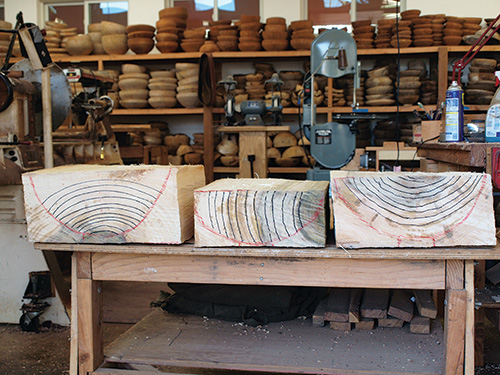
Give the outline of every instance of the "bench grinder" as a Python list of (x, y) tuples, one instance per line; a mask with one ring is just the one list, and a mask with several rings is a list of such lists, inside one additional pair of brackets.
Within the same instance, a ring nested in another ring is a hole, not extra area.
[(355, 152), (356, 144), (356, 134), (355, 121), (348, 123), (330, 122), (323, 124), (316, 124), (316, 106), (311, 98), (314, 91), (314, 77), (318, 74), (332, 78), (336, 78), (350, 74), (354, 75), (354, 86), (353, 107), (357, 107), (356, 98), (356, 88), (359, 88), (359, 80), (356, 43), (348, 33), (342, 30), (332, 29), (321, 33), (311, 44), (310, 73), (309, 83), (304, 84), (303, 124), (306, 128), (306, 134), (310, 140), (311, 154), (319, 165), (307, 171), (307, 180), (329, 180), (329, 170), (341, 168), (351, 160)]

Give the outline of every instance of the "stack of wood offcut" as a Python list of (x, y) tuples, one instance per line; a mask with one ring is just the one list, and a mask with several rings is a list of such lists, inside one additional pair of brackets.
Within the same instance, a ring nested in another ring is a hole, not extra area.
[(365, 20), (363, 21), (357, 21), (352, 23), (353, 31), (354, 38), (359, 49), (366, 49), (373, 48), (374, 37), (375, 33), (375, 26), (372, 26), (370, 20)]
[(437, 103), (437, 98), (438, 84), (436, 80), (433, 80), (427, 79), (422, 81), (420, 97), (420, 101), (425, 105), (432, 105)]
[(462, 25), (462, 35), (465, 36), (473, 35), (480, 30), (481, 30), (481, 26), (480, 25), (482, 21), (482, 18), (478, 17), (464, 17), (464, 22)]
[(156, 108), (174, 108), (177, 104), (176, 94), (177, 92), (177, 81), (176, 72), (173, 70), (159, 70), (150, 72), (151, 77), (148, 84), (149, 90), (149, 97), (148, 101), (151, 107)]
[(156, 46), (159, 51), (163, 53), (175, 52), (178, 48), (180, 39), (182, 38), (183, 32), (186, 27), (188, 15), (187, 9), (183, 7), (171, 7), (159, 11), (159, 19), (156, 23), (157, 32), (156, 37), (157, 42)]
[(401, 328), (406, 324), (409, 328), (409, 332), (417, 334), (431, 334), (431, 320), (437, 318), (437, 310), (430, 291), (422, 290), (412, 290), (364, 289), (332, 288), (329, 293), (328, 297), (321, 301), (313, 316), (313, 325), (324, 326), (326, 321), (330, 328), (337, 331), (366, 330), (372, 330), (377, 328)]
[[(332, 106), (335, 107), (341, 107), (345, 106), (347, 102), (345, 96), (345, 90), (342, 88), (338, 89), (334, 87), (332, 87), (332, 94), (331, 92), (332, 100)], [(328, 105), (328, 100), (330, 96), (329, 86), (326, 86), (324, 92), (325, 99), (323, 104), (326, 106)]]
[(188, 29), (184, 30), (183, 34), (183, 38), (180, 44), (181, 49), (185, 52), (198, 52), (202, 46), (205, 42), (205, 37), (206, 31), (205, 27), (201, 27), (193, 29)]
[(436, 14), (432, 16), (432, 21), (431, 19), (432, 25), (432, 30), (433, 46), (439, 46), (443, 44), (443, 40), (444, 24), (446, 22), (445, 15), (443, 14)]
[(374, 139), (374, 146), (383, 146), (384, 142), (397, 141), (398, 137), (398, 126), (395, 120), (384, 120), (382, 121), (378, 121), (373, 131)]
[[(282, 91), (287, 92), (292, 96), (293, 93), (297, 85), (302, 85), (304, 77), (304, 73), (300, 71), (295, 71), (283, 70), (279, 72), (280, 79), (284, 82), (282, 86)], [(292, 99), (292, 104), (297, 105)]]
[(382, 66), (368, 71), (368, 77), (365, 82), (366, 92), (366, 105), (371, 106), (387, 106), (395, 104), (394, 93), (394, 86), (393, 79), (390, 75), (390, 71), (388, 66)]
[[(242, 15), (238, 24), (240, 31), (240, 36), (238, 41), (237, 48), (242, 51), (258, 51), (262, 49), (261, 38), (260, 32), (262, 28), (262, 25), (260, 21), (260, 16), (256, 15)], [(220, 44), (219, 46), (221, 50), (225, 50)], [(251, 33), (246, 33), (242, 34), (243, 31), (248, 31)], [(219, 35), (219, 42), (220, 40), (220, 33)]]
[(462, 40), (462, 24), (464, 23), (464, 19), (456, 17), (447, 16), (443, 31), (443, 43), (446, 45), (459, 45)]
[[(201, 161), (198, 163), (194, 163), (196, 156), (191, 156), (187, 154), (189, 156), (184, 155), (186, 160), (185, 160), (187, 164), (199, 164), (203, 161), (204, 145), (204, 133), (193, 133), (193, 143), (191, 147), (195, 153), (201, 155)], [(214, 153), (216, 144), (220, 142), (221, 136), (220, 138), (220, 133), (214, 133), (213, 149)]]
[[(347, 77), (343, 77), (336, 80), (336, 86), (344, 89), (347, 105), (352, 105), (354, 94), (354, 79), (352, 75)], [(365, 105), (365, 96), (366, 92), (365, 85), (365, 77), (361, 76), (360, 79), (360, 87), (356, 89), (356, 100), (359, 105)]]
[(310, 145), (309, 141), (304, 137), (302, 138), (297, 132), (295, 135), (289, 132), (280, 132), (273, 137), (274, 138), (268, 140), (268, 145), (267, 154), (270, 165), (276, 165), (282, 167), (295, 167), (302, 163), (304, 165), (308, 165), (308, 156), (310, 153), (303, 148)]
[[(238, 26), (231, 25), (231, 20), (221, 20), (219, 21), (209, 21), (209, 25), (208, 40), (211, 40), (215, 42), (217, 41), (217, 38), (221, 30), (238, 30)], [(236, 32), (236, 35), (238, 35), (238, 32)]]
[(312, 42), (315, 38), (313, 27), (313, 21), (309, 20), (292, 21), (289, 28), (292, 32), (290, 44), (292, 48), (296, 50), (310, 50)]
[[(295, 88), (292, 92), (292, 96), (291, 97), (292, 103), (296, 106), (302, 105), (303, 103), (304, 88), (302, 84), (297, 84)], [(319, 89), (319, 85), (317, 81), (315, 81), (314, 84), (312, 100), (316, 106), (321, 106), (325, 98), (323, 91)]]
[(468, 81), (465, 88), (465, 102), (469, 104), (480, 104), (484, 105), (490, 103), (496, 90), (496, 78), (494, 73), (497, 66), (497, 62), (495, 59), (481, 58), (475, 58), (471, 63), (469, 68)]
[(220, 162), (223, 165), (229, 167), (234, 167), (239, 165), (239, 158), (238, 154), (239, 150), (238, 143), (238, 139), (236, 135), (232, 134), (224, 134), (221, 141), (217, 144), (216, 149), (217, 153), (215, 159), (214, 157), (216, 163)]
[(289, 45), (288, 34), (286, 23), (286, 19), (281, 17), (271, 17), (266, 19), (266, 24), (263, 32), (262, 33), (263, 40), (262, 41), (262, 47), (267, 51), (280, 51), (288, 49)]
[(392, 24), (391, 29), (392, 34), (390, 43), (391, 47), (396, 48), (398, 47), (398, 42), (400, 48), (410, 47), (412, 43), (412, 32), (411, 27), (412, 21), (408, 20), (401, 20), (398, 22)]
[(261, 73), (264, 77), (265, 80), (269, 80), (275, 72), (274, 66), (272, 64), (268, 63), (254, 63), (255, 71), (255, 73)]
[(390, 48), (391, 46), (390, 42), (393, 34), (392, 30), (392, 26), (396, 21), (393, 19), (379, 19), (377, 27), (377, 34), (374, 40), (375, 46), (377, 48)]
[[(177, 134), (173, 135), (166, 135), (163, 139), (163, 143), (167, 148), (168, 156), (168, 160), (169, 164), (173, 165), (194, 164), (201, 164), (203, 160), (202, 154), (195, 153), (194, 149), (190, 145), (190, 138), (185, 134)], [(192, 163), (192, 161), (197, 161), (197, 163)]]

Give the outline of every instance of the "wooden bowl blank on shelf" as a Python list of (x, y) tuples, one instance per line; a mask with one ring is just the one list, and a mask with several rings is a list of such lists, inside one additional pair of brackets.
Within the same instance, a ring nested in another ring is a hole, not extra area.
[(185, 38), (180, 44), (181, 49), (185, 52), (198, 52), (200, 48), (204, 43), (204, 41), (200, 42), (199, 41), (193, 42), (188, 42)]
[(121, 70), (123, 74), (138, 73), (145, 73), (147, 70), (148, 69), (144, 66), (136, 64), (122, 64), (121, 66)]
[(198, 76), (196, 75), (197, 76), (192, 76), (178, 80), (178, 85), (181, 86), (194, 84), (198, 84)]
[(155, 27), (145, 24), (138, 24), (134, 25), (130, 25), (126, 27), (126, 33), (139, 32), (139, 31), (153, 33), (155, 32)]
[(417, 47), (421, 47), (432, 46), (434, 41), (431, 37), (430, 39), (423, 39), (413, 40), (413, 46)]
[(128, 42), (128, 46), (134, 53), (139, 54), (146, 54), (150, 52), (153, 48), (154, 46), (154, 40), (149, 38), (134, 38), (132, 39), (128, 39), (127, 44)]
[(400, 104), (407, 105), (409, 105), (417, 103), (419, 98), (419, 95), (401, 95), (400, 94), (399, 99)]
[(87, 28), (89, 33), (98, 32), (98, 33), (102, 33), (102, 27), (100, 21), (99, 23), (95, 23), (89, 24)]
[(104, 35), (122, 34), (126, 34), (126, 26), (113, 22), (107, 21), (102, 21), (101, 24), (101, 33)]
[(158, 43), (159, 42), (178, 42), (179, 38), (178, 34), (174, 33), (160, 32), (162, 33), (157, 33), (155, 37)]
[(192, 108), (199, 107), (200, 105), (197, 92), (179, 92), (176, 97), (178, 101), (183, 107), (188, 108)]
[(177, 85), (177, 81), (178, 81), (176, 77), (158, 77), (154, 78), (149, 79), (149, 83), (166, 83), (173, 84)]
[(157, 49), (162, 53), (166, 53), (175, 52), (178, 48), (178, 42), (170, 41), (165, 41), (161, 42), (158, 42), (156, 45)]
[(175, 73), (175, 75), (179, 81), (180, 80), (181, 80), (192, 77), (198, 77), (199, 73), (199, 68), (198, 66), (187, 69), (179, 70)]
[(93, 49), (92, 54), (95, 55), (102, 55), (106, 54), (106, 53), (103, 47), (102, 42), (94, 42), (93, 45)]
[(262, 44), (259, 42), (243, 42), (238, 44), (238, 47), (240, 51), (258, 51), (262, 50)]
[(146, 98), (145, 100), (141, 99), (130, 99), (126, 100), (120, 100), (120, 104), (125, 108), (129, 109), (138, 108), (144, 108), (148, 106), (148, 101)]
[(144, 100), (148, 99), (149, 95), (149, 90), (145, 89), (140, 89), (142, 90), (120, 90), (118, 94), (119, 94), (119, 98), (122, 100), (132, 100), (136, 99), (140, 100)]
[(159, 17), (161, 18), (172, 17), (176, 17), (184, 19), (187, 19), (188, 15), (188, 11), (187, 8), (183, 7), (170, 7), (159, 11)]
[(444, 36), (443, 39), (444, 44), (447, 45), (458, 45), (460, 44), (462, 40), (461, 36)]
[(220, 48), (221, 51), (236, 51), (238, 48), (238, 44), (235, 40), (235, 42), (227, 42), (219, 41), (216, 43), (219, 48)]
[(154, 108), (172, 108), (176, 106), (177, 104), (177, 99), (174, 97), (164, 97), (158, 96), (156, 97), (151, 97), (148, 99), (148, 103)]
[(200, 52), (216, 52), (220, 51), (220, 49), (216, 44), (214, 41), (208, 40), (200, 47)]
[(130, 73), (124, 73), (119, 75), (118, 78), (120, 80), (131, 78), (146, 80), (149, 80), (150, 77), (149, 74), (140, 72), (132, 72)]
[(149, 83), (148, 86), (150, 90), (174, 90), (177, 88), (177, 84), (165, 82), (151, 82), (153, 83)]
[(267, 30), (262, 32), (262, 37), (265, 39), (274, 39), (283, 40), (288, 39), (288, 32), (286, 31), (267, 31)]
[(290, 45), (296, 50), (310, 50), (311, 45), (312, 41), (311, 39), (304, 39), (301, 38), (297, 39), (293, 39), (290, 41)]
[(103, 47), (106, 53), (111, 55), (116, 54), (124, 54), (128, 51), (127, 38), (127, 34), (111, 34), (109, 35), (103, 35), (102, 40)]
[(276, 39), (266, 39), (262, 41), (262, 47), (267, 51), (282, 51), (287, 49), (289, 45), (289, 41), (286, 39), (282, 40)]
[[(412, 44), (412, 40), (410, 39), (399, 39), (399, 44), (400, 48), (406, 48), (408, 47)], [(392, 39), (390, 43), (393, 48), (397, 48), (397, 41), (396, 39)]]
[(171, 97), (175, 98), (177, 93), (175, 89), (173, 90), (149, 90), (149, 97)]
[(135, 78), (129, 78), (125, 79), (119, 80), (118, 85), (121, 91), (122, 90), (143, 90), (147, 88), (148, 86), (148, 80), (141, 79)]
[(184, 32), (184, 38), (187, 39), (203, 39), (205, 38), (206, 30), (204, 27), (199, 27), (201, 28), (191, 29), (186, 29)]
[(144, 31), (137, 31), (128, 33), (127, 34), (128, 39), (141, 38), (147, 38), (151, 39), (155, 36), (154, 32)]
[(78, 55), (88, 55), (93, 51), (94, 45), (90, 36), (86, 35), (78, 35), (67, 39), (66, 42), (65, 47), (69, 54), (73, 56)]
[(185, 92), (198, 92), (198, 81), (196, 84), (192, 84), (188, 85), (177, 86), (177, 89), (176, 89), (178, 93)]

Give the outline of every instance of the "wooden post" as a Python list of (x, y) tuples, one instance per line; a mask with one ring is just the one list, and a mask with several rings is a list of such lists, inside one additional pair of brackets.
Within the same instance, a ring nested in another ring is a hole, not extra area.
[(78, 375), (78, 325), (77, 292), (77, 257), (76, 252), (73, 252), (71, 262), (71, 320), (70, 327), (71, 331), (70, 342), (70, 365), (69, 369), (70, 375)]
[(473, 375), (475, 366), (474, 357), (475, 334), (474, 325), (474, 308), (475, 300), (474, 277), (474, 266), (473, 261), (467, 260), (465, 263), (465, 286), (467, 295), (466, 302), (465, 329), (465, 375)]
[[(484, 308), (480, 308), (477, 310), (475, 310), (475, 326), (474, 330), (475, 334), (475, 351), (474, 349), (475, 357), (475, 365), (480, 367), (484, 366), (484, 338), (485, 332), (484, 328), (485, 310)], [(475, 288), (481, 289), (485, 289), (485, 260), (481, 260), (476, 263), (474, 274), (474, 284)]]
[(53, 168), (54, 164), (53, 155), (52, 128), (52, 110), (51, 101), (52, 103), (51, 94), (50, 65), (49, 66), (42, 69), (41, 75), (42, 79), (42, 101), (43, 123), (43, 135), (45, 163), (45, 168)]
[(214, 151), (213, 120), (213, 107), (204, 106), (203, 111), (204, 135), (204, 159), (206, 182), (209, 183), (214, 180), (213, 163), (214, 165)]
[(94, 371), (103, 362), (102, 329), (102, 283), (92, 280), (92, 275), (91, 254), (87, 254), (90, 256), (77, 256), (77, 288), (78, 292), (77, 296), (78, 316), (78, 353), (79, 375), (86, 375), (90, 372)]

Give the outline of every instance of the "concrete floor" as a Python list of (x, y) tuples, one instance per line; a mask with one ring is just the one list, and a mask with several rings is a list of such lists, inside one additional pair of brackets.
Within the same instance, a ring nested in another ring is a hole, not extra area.
[[(0, 325), (0, 375), (14, 374), (19, 375), (69, 375), (69, 345), (70, 332), (69, 328), (54, 325), (49, 328), (41, 328), (39, 333), (31, 333), (22, 331), (17, 325)], [(485, 358), (486, 366), (476, 369), (476, 375), (500, 375), (500, 332), (491, 325), (487, 322), (485, 342)], [(131, 326), (128, 324), (104, 324), (104, 345), (108, 344)], [(219, 372), (203, 372), (205, 374), (214, 374)], [(227, 375), (229, 372), (224, 371)]]

